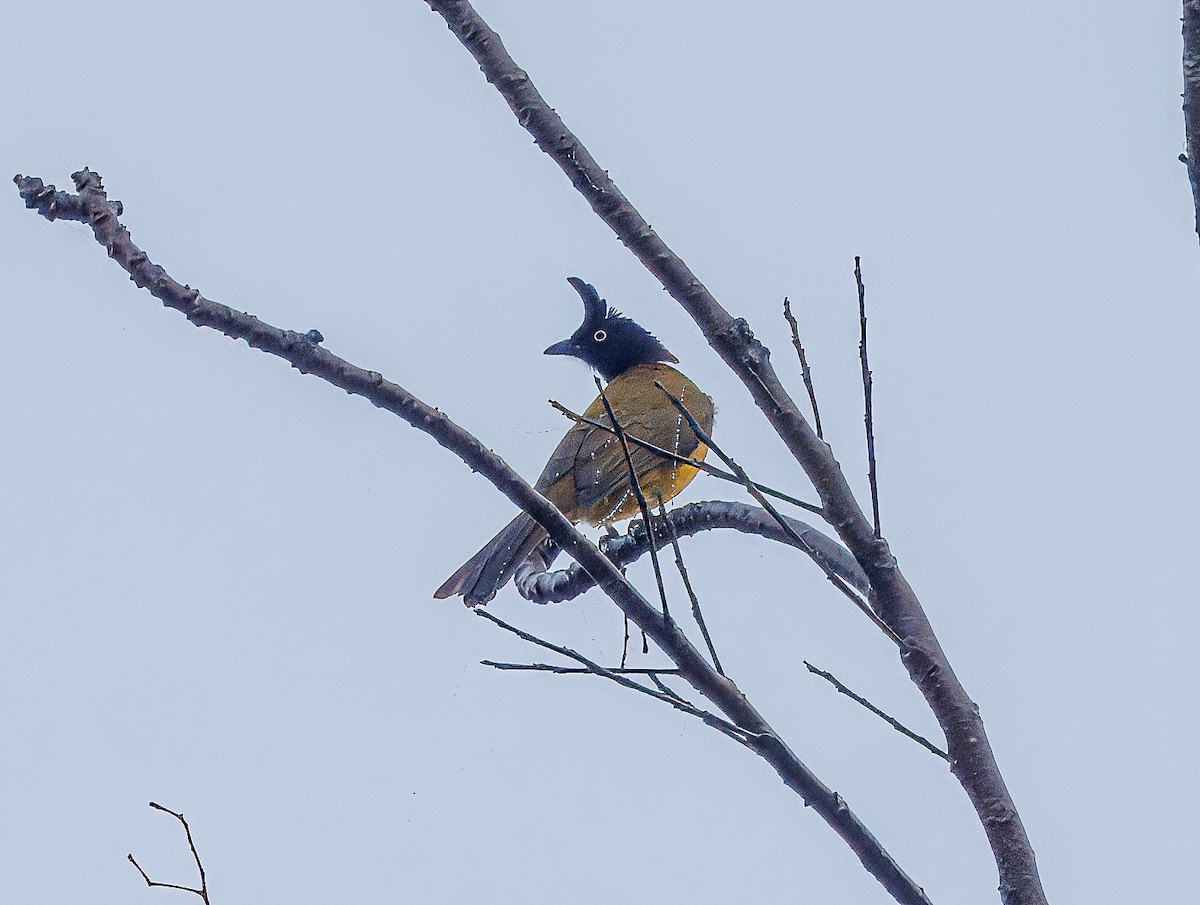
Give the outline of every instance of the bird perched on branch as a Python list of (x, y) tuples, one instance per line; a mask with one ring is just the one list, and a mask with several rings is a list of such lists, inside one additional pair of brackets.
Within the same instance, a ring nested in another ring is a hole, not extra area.
[[(607, 305), (592, 286), (573, 276), (569, 281), (582, 298), (585, 311), (583, 324), (567, 339), (549, 347), (544, 354), (574, 356), (589, 364), (608, 382), (604, 392), (622, 429), (628, 435), (686, 458), (703, 459), (708, 451), (656, 382), (683, 404), (705, 434), (712, 430), (713, 402), (680, 372), (666, 363), (678, 361), (652, 334)], [(604, 527), (635, 515), (639, 508), (620, 441), (611, 431), (578, 421), (559, 443), (534, 486), (570, 520)], [(523, 512), (459, 569), (433, 595), (438, 599), (460, 594), (469, 606), (486, 604), (547, 536), (545, 529)], [(674, 498), (695, 476), (699, 469), (667, 458), (630, 442), (630, 457), (644, 496), (651, 506)], [(609, 426), (602, 400), (599, 396), (585, 411), (584, 417)]]

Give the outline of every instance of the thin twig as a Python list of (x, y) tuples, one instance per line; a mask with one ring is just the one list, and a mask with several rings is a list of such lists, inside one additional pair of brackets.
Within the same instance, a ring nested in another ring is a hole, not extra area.
[(743, 484), (755, 498), (779, 524), (794, 542), (816, 562), (831, 583), (899, 646), (904, 647), (904, 642), (882, 619), (860, 595), (812, 549), (810, 545), (754, 486), (752, 481), (741, 466), (725, 453), (702, 429), (681, 401), (675, 397), (659, 382), (654, 383), (685, 417), (694, 433), (741, 479)]
[(668, 515), (661, 497), (659, 497), (659, 507), (661, 519), (666, 528), (669, 539), (674, 552), (676, 565), (691, 603), (693, 615), (701, 632), (712, 659), (713, 664), (718, 673), (725, 675), (703, 616), (698, 598), (691, 583), (689, 574), (685, 566), (675, 527)]
[(630, 620), (628, 614), (623, 614), (623, 642), (620, 666), (623, 670), (626, 667), (630, 637)]
[[(684, 465), (688, 465), (719, 479), (740, 485), (744, 483), (735, 475), (724, 471), (703, 460), (694, 459), (671, 452), (627, 433), (628, 440), (661, 457)], [(818, 515), (824, 514), (821, 507), (801, 500), (755, 481), (755, 487), (766, 495), (791, 504)], [(586, 424), (613, 433), (610, 426), (576, 413), (551, 398), (548, 403), (566, 417), (578, 423)]]
[[(595, 670), (585, 667), (569, 667), (551, 664), (535, 663), (514, 663), (485, 660), (480, 661), (481, 665), (489, 666), (501, 671), (533, 671), (548, 672), (556, 674), (595, 674)], [(623, 675), (678, 675), (680, 670), (673, 668), (607, 668), (611, 673)]]
[(152, 880), (131, 853), (127, 855), (127, 859), (139, 872), (149, 887), (157, 887), (181, 890), (197, 895), (206, 905), (210, 905), (206, 881), (206, 874), (195, 844), (190, 827), (183, 814), (172, 810), (152, 801), (148, 805), (154, 809), (162, 811), (176, 818), (184, 828), (189, 847), (198, 871), (200, 879), (200, 887), (196, 888)]
[(663, 693), (687, 706), (692, 706), (689, 702), (680, 695), (673, 689), (666, 685), (659, 674), (650, 675), (651, 680), (658, 689)]
[[(606, 668), (573, 650), (542, 639), (511, 625), (483, 608), (475, 608), (473, 612), (528, 642), (552, 651), (583, 664), (589, 672), (609, 679), (624, 687), (637, 691), (669, 704), (679, 710), (700, 719), (705, 723), (743, 744), (747, 744), (747, 733), (739, 727), (708, 712), (690, 705), (669, 690), (665, 693), (649, 688), (625, 677), (626, 673), (622, 670), (614, 671)], [(658, 679), (653, 671), (650, 675), (653, 682)]]
[[(650, 509), (641, 487), (624, 429), (617, 418), (609, 402), (600, 378), (596, 376), (595, 381), (604, 409), (621, 447), (626, 465), (631, 486), (643, 518), (643, 522), (650, 537), (650, 553), (653, 570), (662, 607), (662, 614), (665, 619), (670, 619), (669, 607), (653, 534)], [(648, 652), (648, 642), (643, 632), (643, 653)]]
[(854, 273), (857, 289), (860, 323), (860, 357), (864, 396), (864, 417), (868, 457), (868, 468), (874, 532), (876, 538), (881, 538), (879, 506), (873, 421), (872, 396), (873, 383), (868, 361), (867, 334), (867, 320), (865, 304), (865, 288), (862, 278), (860, 257), (856, 255)]
[(885, 721), (900, 733), (911, 739), (944, 760), (949, 761), (949, 755), (922, 736), (914, 732), (866, 699), (855, 693), (829, 672), (819, 669), (806, 660), (802, 662), (810, 672), (827, 680), (839, 692), (850, 698)]
[(789, 298), (785, 296), (783, 302), (783, 314), (790, 328), (793, 345), (797, 353), (802, 371), (802, 376), (809, 398), (813, 414), (816, 435), (819, 439), (823, 439), (822, 426), (814, 386), (812, 381), (810, 368), (807, 362), (805, 350), (799, 336), (798, 323), (791, 310)]

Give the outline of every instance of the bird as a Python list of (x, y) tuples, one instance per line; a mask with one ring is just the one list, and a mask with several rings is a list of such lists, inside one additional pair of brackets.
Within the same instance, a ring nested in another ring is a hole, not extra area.
[[(604, 394), (625, 434), (689, 459), (703, 460), (708, 449), (658, 384), (682, 403), (705, 436), (711, 433), (714, 412), (713, 401), (673, 365), (679, 362), (651, 333), (607, 304), (594, 287), (576, 276), (567, 278), (585, 305), (583, 323), (570, 337), (547, 348), (543, 354), (572, 356), (590, 365), (606, 383)], [(640, 508), (629, 477), (629, 467), (619, 440), (610, 430), (577, 421), (559, 442), (534, 486), (572, 522), (607, 527), (635, 515)], [(468, 606), (485, 605), (510, 580), (518, 568), (549, 535), (529, 514), (521, 513), (439, 587), (433, 596), (439, 600), (460, 594)], [(650, 506), (668, 502), (688, 485), (699, 471), (696, 467), (668, 459), (630, 441), (628, 450), (644, 496)], [(600, 396), (585, 411), (583, 417), (605, 425), (610, 423)]]

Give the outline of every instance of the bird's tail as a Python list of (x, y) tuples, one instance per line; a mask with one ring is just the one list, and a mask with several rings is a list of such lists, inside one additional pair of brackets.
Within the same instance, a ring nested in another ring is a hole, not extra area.
[(547, 535), (544, 529), (526, 514), (521, 514), (506, 526), (502, 531), (461, 567), (435, 592), (434, 597), (440, 599), (460, 594), (469, 606), (485, 604), (508, 582), (518, 568)]

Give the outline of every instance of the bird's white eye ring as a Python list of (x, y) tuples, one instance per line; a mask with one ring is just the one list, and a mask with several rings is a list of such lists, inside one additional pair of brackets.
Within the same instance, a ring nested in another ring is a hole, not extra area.
[(593, 337), (594, 341), (599, 342), (603, 342), (607, 337), (607, 332), (601, 329), (596, 331)]

